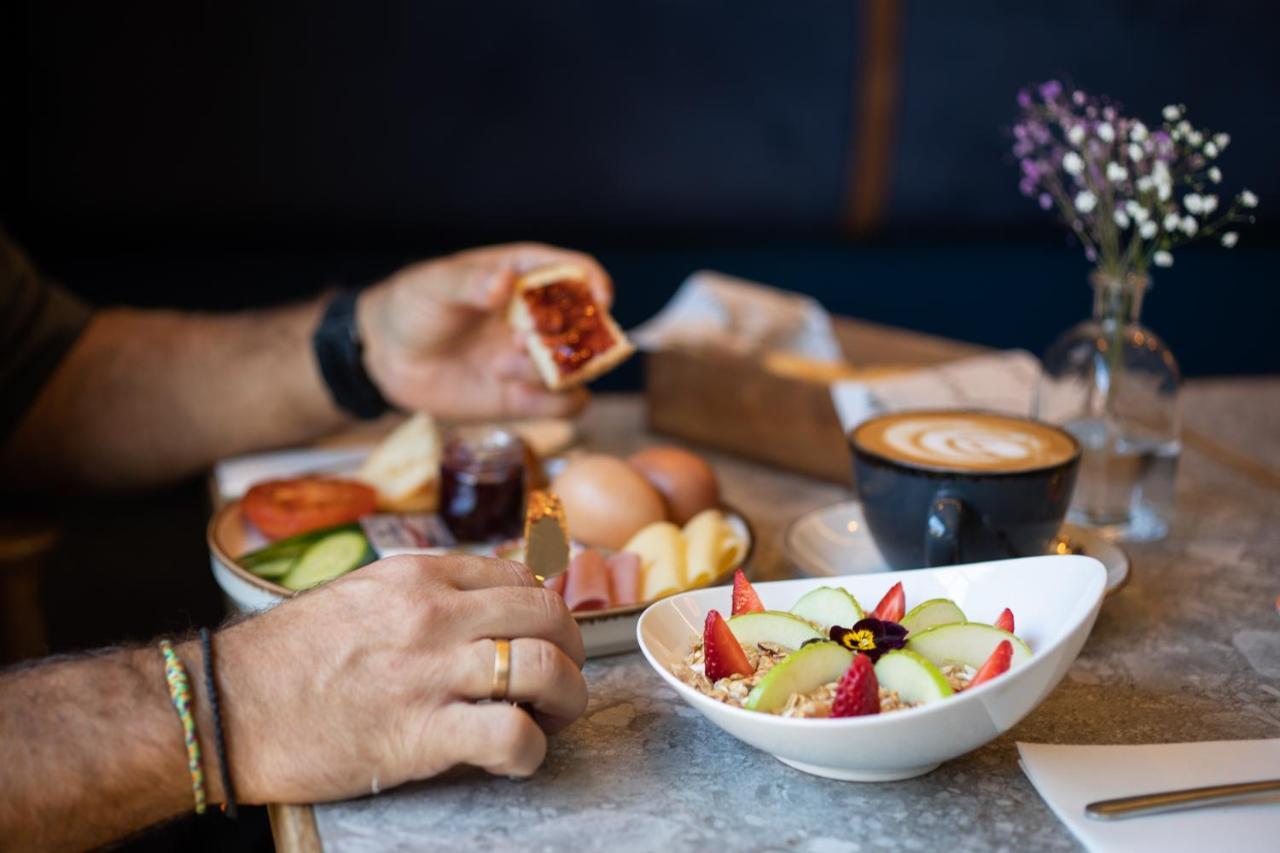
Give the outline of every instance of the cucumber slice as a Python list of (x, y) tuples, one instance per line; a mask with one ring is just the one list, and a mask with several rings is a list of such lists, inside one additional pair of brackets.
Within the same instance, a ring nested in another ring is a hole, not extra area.
[(296, 563), (297, 559), (293, 557), (280, 557), (255, 564), (249, 567), (250, 571), (259, 577), (269, 580), (277, 580), (287, 575)]
[(811, 591), (798, 600), (791, 610), (792, 614), (815, 624), (824, 630), (836, 625), (849, 628), (864, 617), (864, 612), (857, 600), (846, 589), (830, 587), (820, 587)]
[(312, 545), (321, 539), (334, 533), (346, 531), (361, 531), (359, 524), (345, 524), (339, 526), (313, 531), (282, 539), (243, 555), (237, 558), (241, 565), (252, 570), (260, 564), (284, 558), (297, 559)]
[(952, 600), (939, 598), (925, 601), (910, 610), (903, 618), (900, 623), (911, 632), (920, 632), (935, 625), (959, 623), (967, 622), (964, 612)]
[(880, 686), (897, 692), (902, 701), (913, 704), (920, 703), (927, 704), (941, 700), (953, 694), (953, 690), (945, 677), (935, 665), (920, 655), (906, 649), (901, 649), (884, 654), (875, 665), (875, 673)]
[(327, 582), (370, 562), (372, 557), (368, 541), (362, 533), (353, 531), (344, 531), (330, 534), (318, 540), (301, 555), (296, 564), (282, 580), (281, 584), (290, 589), (299, 590), (309, 588)]
[(848, 669), (853, 659), (853, 652), (836, 643), (828, 641), (809, 645), (790, 655), (772, 668), (750, 692), (744, 704), (747, 709), (765, 712), (770, 712), (782, 707), (793, 693), (805, 693), (829, 682), (839, 680)]

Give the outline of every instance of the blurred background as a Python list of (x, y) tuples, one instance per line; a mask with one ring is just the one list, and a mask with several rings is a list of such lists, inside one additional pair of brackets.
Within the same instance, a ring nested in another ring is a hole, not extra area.
[[(1157, 270), (1143, 319), (1168, 339), (1188, 375), (1279, 371), (1276, 211), (1280, 177), (1271, 154), (1280, 132), (1280, 65), (1262, 1), (1096, 0), (1050, 5), (977, 0), (963, 4), (859, 0), (605, 4), (575, 0), (549, 4), (321, 3), (258, 4), (10, 3), (4, 39), (10, 71), (0, 218), (45, 268), (94, 301), (225, 309), (288, 300), (328, 284), (373, 281), (408, 260), (485, 242), (538, 238), (594, 251), (616, 276), (619, 320), (628, 327), (652, 315), (690, 271), (706, 267), (812, 294), (832, 311), (1037, 354), (1089, 310), (1088, 264), (1060, 225), (1019, 195), (1009, 135), (1018, 87), (1055, 76), (1112, 97), (1154, 125), (1165, 102), (1184, 102), (1194, 123), (1233, 134), (1222, 162), (1227, 193), (1247, 186), (1262, 198), (1258, 222), (1231, 253), (1211, 244), (1180, 251), (1174, 269)], [(635, 387), (638, 365), (606, 379), (605, 387)]]

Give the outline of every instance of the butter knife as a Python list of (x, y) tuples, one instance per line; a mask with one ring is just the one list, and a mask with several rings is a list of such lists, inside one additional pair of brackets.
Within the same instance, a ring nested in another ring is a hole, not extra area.
[(525, 533), (525, 563), (541, 581), (565, 571), (569, 563), (569, 546), (564, 511), (558, 497), (551, 492), (536, 490), (529, 494), (527, 503)]
[(1163, 813), (1248, 799), (1265, 793), (1280, 792), (1280, 778), (1253, 782), (1229, 784), (1144, 794), (1094, 802), (1086, 805), (1085, 812), (1088, 817), (1100, 820), (1112, 820)]

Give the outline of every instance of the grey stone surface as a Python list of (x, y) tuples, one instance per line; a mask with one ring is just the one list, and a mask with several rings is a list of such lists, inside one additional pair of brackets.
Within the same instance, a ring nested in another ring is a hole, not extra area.
[[(1130, 585), (1107, 601), (1092, 636), (1063, 683), (1011, 733), (916, 780), (876, 784), (838, 783), (801, 774), (721, 732), (677, 699), (636, 653), (588, 663), (591, 702), (584, 718), (552, 740), (546, 764), (533, 779), (518, 783), (468, 770), (374, 797), (316, 807), (318, 828), (327, 851), (503, 849), (508, 850), (795, 850), (822, 853), (867, 850), (1071, 850), (1078, 845), (1036, 794), (1018, 767), (1015, 741), (1122, 744), (1280, 737), (1280, 493), (1189, 450), (1182, 459), (1176, 532), (1163, 542), (1129, 548), (1135, 567)], [(847, 490), (712, 454), (727, 497), (751, 518), (759, 540), (752, 571), (760, 579), (791, 575), (780, 544), (785, 523), (803, 511), (845, 498)], [(1274, 447), (1280, 415), (1280, 378), (1236, 383), (1191, 383), (1185, 400), (1197, 428), (1247, 451), (1249, 445)], [(660, 439), (643, 433), (640, 402), (632, 397), (597, 400), (583, 427), (590, 446), (621, 453)], [(1242, 423), (1262, 432), (1242, 433)]]

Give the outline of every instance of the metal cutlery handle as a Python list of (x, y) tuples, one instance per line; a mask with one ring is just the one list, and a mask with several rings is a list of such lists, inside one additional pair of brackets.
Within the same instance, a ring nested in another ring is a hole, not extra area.
[(1280, 778), (1253, 782), (1211, 786), (1190, 789), (1152, 793), (1094, 802), (1087, 805), (1084, 810), (1091, 819), (1110, 820), (1162, 813), (1240, 800), (1271, 792), (1280, 792)]

